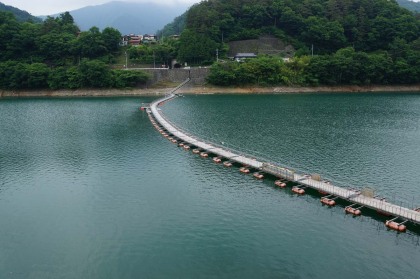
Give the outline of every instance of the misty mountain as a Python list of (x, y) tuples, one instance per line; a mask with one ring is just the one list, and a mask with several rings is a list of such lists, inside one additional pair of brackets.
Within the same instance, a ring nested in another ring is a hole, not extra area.
[(420, 4), (419, 2), (415, 2), (408, 0), (396, 0), (397, 2), (400, 6), (405, 8), (411, 11), (418, 12), (420, 12)]
[(28, 21), (37, 22), (41, 22), (41, 19), (37, 17), (33, 16), (27, 12), (11, 6), (6, 5), (0, 2), (0, 11), (9, 12), (13, 13), (16, 19), (19, 21), (23, 22)]
[(167, 24), (173, 21), (174, 18), (184, 13), (189, 7), (187, 4), (181, 4), (176, 6), (172, 6), (163, 4), (147, 3), (136, 3), (115, 1), (104, 4), (95, 6), (89, 6), (69, 12), (73, 17), (76, 23), (84, 32), (93, 26), (103, 29), (106, 27), (112, 27), (117, 29), (123, 34), (128, 34), (132, 33), (139, 34), (154, 33), (161, 29)]

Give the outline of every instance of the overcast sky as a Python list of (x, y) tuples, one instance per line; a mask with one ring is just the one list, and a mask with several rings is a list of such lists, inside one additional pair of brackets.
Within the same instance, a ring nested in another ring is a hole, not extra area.
[[(67, 11), (71, 11), (76, 9), (91, 5), (97, 5), (113, 1), (111, 0), (0, 0), (3, 3), (7, 5), (13, 6), (26, 11), (36, 16), (41, 15), (50, 15), (60, 13)], [(177, 3), (186, 3), (191, 4), (200, 2), (200, 0), (120, 0), (118, 1), (133, 2), (152, 2), (170, 5), (174, 5)], [(413, 0), (411, 1), (419, 2), (420, 0)]]
[[(36, 16), (43, 15), (49, 15), (70, 11), (84, 7), (89, 6), (103, 4), (108, 2), (112, 2), (112, 0), (0, 0), (3, 3), (7, 5), (13, 6), (26, 11)], [(176, 3), (187, 3), (191, 4), (200, 2), (200, 0), (120, 0), (118, 1), (131, 2), (151, 2), (169, 5), (176, 5)]]

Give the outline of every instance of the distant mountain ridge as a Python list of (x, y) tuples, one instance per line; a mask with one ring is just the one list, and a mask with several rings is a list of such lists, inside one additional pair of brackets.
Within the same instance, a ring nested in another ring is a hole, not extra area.
[(19, 9), (15, 7), (6, 5), (0, 2), (0, 11), (8, 12), (12, 12), (18, 21), (24, 22), (26, 21), (39, 22), (43, 21), (40, 18), (33, 16), (29, 13), (25, 11)]
[(411, 11), (418, 12), (420, 12), (420, 2), (415, 2), (408, 0), (396, 0), (396, 1), (400, 6), (405, 8)]
[(95, 6), (89, 6), (69, 12), (73, 17), (77, 25), (83, 30), (87, 30), (93, 26), (103, 29), (106, 27), (112, 27), (117, 29), (123, 34), (128, 34), (132, 33), (139, 34), (151, 33), (153, 34), (170, 22), (176, 17), (184, 13), (189, 7), (187, 4), (181, 4), (176, 6), (172, 6), (163, 4), (149, 3), (139, 3), (115, 1), (104, 4)]

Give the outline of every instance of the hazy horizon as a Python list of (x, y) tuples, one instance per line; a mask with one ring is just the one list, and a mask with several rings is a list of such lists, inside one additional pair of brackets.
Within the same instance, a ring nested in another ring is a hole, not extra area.
[(87, 6), (94, 6), (103, 4), (111, 2), (121, 2), (154, 3), (164, 5), (191, 4), (200, 2), (200, 0), (70, 0), (66, 1), (60, 0), (44, 0), (41, 2), (36, 2), (32, 0), (0, 0), (0, 1), (6, 5), (12, 6), (20, 9), (26, 11), (35, 16), (43, 16), (57, 14), (62, 13), (67, 11), (71, 11), (86, 7)]

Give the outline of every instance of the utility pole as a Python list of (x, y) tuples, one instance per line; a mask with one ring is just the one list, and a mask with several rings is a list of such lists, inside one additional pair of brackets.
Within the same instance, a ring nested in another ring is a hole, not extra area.
[(311, 56), (313, 56), (314, 51), (314, 47), (312, 43), (311, 50)]
[(216, 49), (216, 57), (217, 63), (219, 60), (219, 51), (220, 50)]
[(125, 51), (125, 55), (126, 61), (125, 67), (127, 70), (128, 66), (128, 55), (127, 51)]
[(155, 57), (155, 51), (153, 51), (154, 67), (155, 68), (156, 68)]

